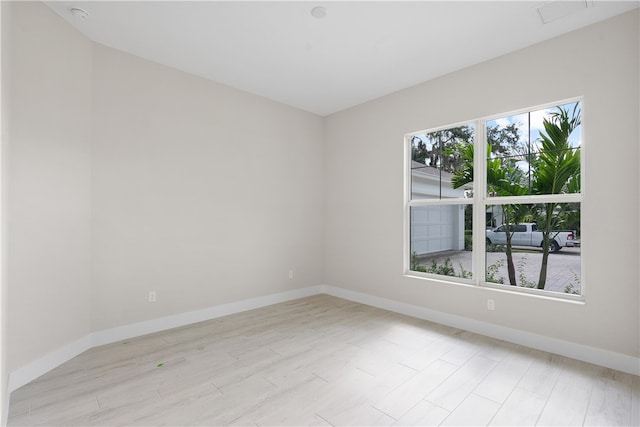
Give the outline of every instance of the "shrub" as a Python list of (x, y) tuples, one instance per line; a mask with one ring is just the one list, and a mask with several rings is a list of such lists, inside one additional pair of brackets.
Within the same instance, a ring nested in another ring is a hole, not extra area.
[(459, 262), (460, 274), (457, 274), (453, 266), (450, 258), (446, 258), (442, 264), (439, 264), (436, 259), (432, 259), (428, 267), (420, 264), (416, 253), (414, 252), (411, 257), (411, 263), (410, 270), (415, 271), (429, 273), (433, 274), (457, 277), (468, 278), (472, 278), (472, 273), (464, 268), (461, 262)]
[(418, 259), (417, 254), (416, 252), (412, 252), (410, 266), (410, 270), (413, 271), (423, 272), (427, 272), (426, 268), (424, 266), (420, 265)]
[(431, 260), (431, 264), (426, 270), (427, 273), (450, 276), (456, 276), (454, 268), (452, 266), (450, 258), (446, 258), (443, 264), (439, 265), (435, 259)]
[(472, 230), (465, 230), (464, 242), (464, 246), (465, 250), (470, 251), (472, 250)]
[(574, 277), (574, 279), (573, 283), (567, 284), (565, 287), (564, 292), (569, 294), (580, 295), (580, 291), (576, 289), (575, 288), (575, 287), (579, 287), (581, 283), (580, 281), (580, 277), (575, 273), (573, 273)]
[(504, 284), (504, 278), (502, 277), (496, 278), (495, 276), (498, 272), (504, 265), (504, 260), (497, 260), (494, 264), (488, 265), (486, 269), (486, 281), (488, 282), (495, 283)]
[(506, 247), (505, 245), (501, 245), (487, 244), (486, 248), (486, 252), (506, 252)]

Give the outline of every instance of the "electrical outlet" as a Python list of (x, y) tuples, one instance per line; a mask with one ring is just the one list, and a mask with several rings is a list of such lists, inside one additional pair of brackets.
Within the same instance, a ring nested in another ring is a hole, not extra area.
[(289, 279), (293, 279), (294, 275), (294, 271), (293, 270), (289, 270), (289, 271), (288, 275)]
[(495, 301), (492, 299), (488, 299), (487, 302), (487, 310), (493, 311), (494, 309), (495, 311)]
[(157, 298), (156, 291), (150, 291), (148, 297), (148, 302), (156, 302), (156, 296)]

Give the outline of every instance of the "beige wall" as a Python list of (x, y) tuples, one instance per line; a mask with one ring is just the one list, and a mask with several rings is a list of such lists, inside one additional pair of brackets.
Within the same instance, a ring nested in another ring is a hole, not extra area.
[[(328, 117), (322, 118), (88, 42), (41, 3), (15, 3), (12, 8), (9, 100), (11, 133), (9, 200), (9, 283), (8, 368), (12, 371), (92, 332), (235, 301), (323, 283), (638, 357), (638, 212), (638, 15), (637, 11)], [(403, 134), (417, 130), (583, 95), (586, 178), (583, 222), (586, 304), (582, 305), (402, 277), (403, 225)], [(496, 301), (496, 312), (485, 311), (488, 294)], [(150, 290), (158, 292), (156, 304), (146, 302)], [(612, 224), (625, 225), (619, 233)]]
[(0, 225), (0, 418), (0, 423), (5, 423), (8, 415), (8, 395), (7, 391), (9, 375), (7, 361), (8, 353), (7, 349), (8, 335), (8, 276), (7, 272), (8, 260), (8, 201), (9, 141), (9, 95), (10, 81), (9, 76), (11, 13), (11, 2), (0, 2), (0, 108)]
[[(11, 137), (12, 141), (9, 212), (11, 220), (10, 258), (9, 369), (13, 371), (94, 331), (322, 283), (323, 118), (173, 70), (90, 42), (40, 3), (16, 3), (12, 21)], [(156, 291), (158, 301), (151, 305), (146, 299), (150, 290)]]
[[(327, 117), (326, 130), (325, 283), (332, 285), (417, 305), (431, 309), (637, 357), (639, 353), (638, 212), (638, 103), (638, 10), (630, 13), (356, 107)], [(419, 279), (403, 277), (403, 134), (527, 107), (584, 95), (583, 113), (584, 159), (586, 170), (582, 216), (584, 278), (586, 301), (584, 305)], [(488, 296), (496, 300), (496, 311), (485, 310)]]
[[(318, 116), (220, 85), (99, 45), (94, 45), (93, 283), (93, 329), (97, 330), (322, 283), (323, 175), (323, 120)], [(151, 289), (157, 291), (157, 303), (146, 302)], [(294, 279), (288, 279), (288, 270), (294, 270)]]
[(90, 268), (91, 112), (91, 42), (40, 3), (22, 2), (12, 4), (10, 67), (10, 125), (11, 155), (9, 161), (9, 276), (8, 361), (10, 371), (90, 332)]

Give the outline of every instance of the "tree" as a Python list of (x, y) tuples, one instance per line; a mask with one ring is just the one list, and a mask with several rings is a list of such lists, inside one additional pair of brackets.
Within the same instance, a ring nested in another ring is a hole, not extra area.
[(462, 126), (428, 133), (424, 135), (417, 135), (412, 137), (412, 160), (425, 165), (441, 169), (446, 172), (453, 173), (460, 168), (463, 161), (459, 149), (464, 146), (472, 144), (474, 132), (472, 126)]
[[(529, 144), (524, 144), (520, 141), (519, 124), (511, 124), (505, 127), (487, 126), (486, 183), (489, 194), (499, 196), (547, 195), (580, 192), (580, 149), (570, 146), (569, 139), (572, 133), (580, 124), (579, 102), (571, 110), (559, 107), (543, 121), (544, 130), (540, 134), (541, 147), (533, 153)], [(543, 236), (543, 254), (539, 279), (537, 285), (538, 289), (544, 289), (546, 284), (548, 257), (554, 240), (553, 231), (562, 224), (571, 225), (574, 229), (579, 230), (579, 204), (551, 202), (536, 205), (508, 204), (501, 205), (506, 235), (506, 252), (509, 281), (512, 286), (517, 284), (512, 252), (511, 238), (513, 234), (512, 227), (517, 225), (527, 217), (534, 217)], [(450, 153), (456, 153), (456, 161), (459, 166), (452, 171), (453, 175), (452, 182), (454, 188), (459, 188), (474, 181), (474, 169), (473, 164), (474, 144), (458, 142), (455, 146), (445, 145)], [(446, 140), (445, 136), (434, 133), (433, 140), (439, 143)], [(518, 166), (518, 162), (524, 160), (530, 164), (527, 171)]]
[(411, 144), (412, 152), (411, 159), (421, 164), (426, 164), (426, 160), (429, 155), (425, 142), (421, 138), (417, 136), (413, 136), (412, 139), (412, 146)]
[[(474, 135), (474, 130), (472, 126), (461, 126), (432, 132), (422, 135), (416, 135), (412, 137), (412, 160), (433, 167), (439, 168), (446, 172), (455, 173), (462, 169), (468, 158), (464, 150), (473, 143)], [(522, 156), (522, 145), (520, 139), (519, 124), (514, 123), (503, 127), (496, 125), (487, 127), (487, 136), (492, 153), (501, 156), (513, 157)]]
[[(558, 194), (576, 192), (580, 191), (580, 149), (571, 147), (569, 137), (581, 123), (581, 113), (577, 102), (570, 113), (568, 109), (558, 107), (558, 111), (552, 113), (549, 118), (545, 118), (543, 122), (544, 131), (540, 132), (541, 147), (536, 156), (531, 193), (541, 195)], [(546, 284), (548, 259), (550, 248), (553, 241), (552, 230), (559, 225), (561, 216), (556, 213), (561, 204), (555, 202), (543, 203), (539, 213), (541, 218), (539, 228), (542, 232), (543, 238), (543, 254), (538, 284), (538, 289), (544, 289)]]
[(497, 154), (510, 156), (516, 154), (520, 154), (521, 148), (520, 140), (519, 123), (512, 123), (503, 127), (497, 125), (489, 126), (487, 128), (487, 140), (491, 147), (491, 152)]
[[(527, 194), (527, 187), (523, 185), (525, 176), (521, 169), (517, 167), (515, 159), (509, 158), (487, 159), (487, 188), (490, 193), (500, 197), (511, 196), (521, 196)], [(512, 238), (513, 234), (512, 227), (516, 227), (522, 220), (525, 214), (525, 206), (517, 204), (502, 204), (503, 224), (505, 228), (507, 266), (509, 282), (513, 286), (517, 286), (516, 277), (515, 266), (512, 253)]]
[[(491, 158), (491, 148), (495, 144), (487, 145), (487, 189), (489, 193), (499, 196), (517, 196), (526, 194), (527, 188), (522, 185), (524, 174), (516, 165), (515, 158)], [(515, 266), (513, 259), (512, 244), (511, 240), (513, 233), (512, 228), (520, 222), (524, 213), (521, 205), (501, 205), (505, 230), (507, 267), (509, 282), (512, 286), (517, 286)], [(474, 146), (469, 145), (460, 149), (464, 161), (460, 170), (456, 171), (452, 179), (453, 188), (459, 188), (473, 181), (474, 167), (473, 169)]]
[[(523, 185), (526, 175), (516, 166), (517, 158), (521, 151), (519, 124), (513, 123), (503, 127), (496, 125), (487, 127), (487, 191), (491, 194), (499, 196), (517, 196), (527, 194), (527, 188)], [(512, 243), (511, 239), (513, 234), (512, 228), (521, 221), (524, 214), (522, 205), (501, 205), (506, 241), (507, 270), (510, 284), (516, 286), (516, 273), (513, 258)], [(474, 170), (473, 166), (474, 148), (472, 144), (458, 149), (463, 159), (462, 167), (454, 173), (452, 180), (453, 187), (458, 188), (473, 181)]]

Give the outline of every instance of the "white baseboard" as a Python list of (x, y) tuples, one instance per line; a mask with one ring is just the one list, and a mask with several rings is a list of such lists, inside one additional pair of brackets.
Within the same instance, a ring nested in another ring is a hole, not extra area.
[(326, 294), (441, 324), (450, 326), (498, 339), (599, 365), (640, 376), (640, 358), (535, 334), (459, 316), (427, 309), (422, 307), (345, 289), (326, 285), (318, 285), (215, 306), (206, 309), (183, 313), (92, 333), (60, 348), (10, 373), (8, 388), (8, 394), (89, 349), (98, 346), (216, 318), (317, 294)]
[(4, 394), (4, 399), (2, 409), (2, 422), (1, 426), (8, 426), (9, 404), (10, 406), (10, 392), (7, 386), (7, 390)]
[(626, 355), (606, 350), (544, 336), (473, 319), (427, 309), (426, 308), (332, 286), (324, 285), (322, 289), (323, 293), (356, 302), (411, 316), (509, 342), (587, 362), (636, 375), (640, 375), (640, 358)]
[(254, 309), (309, 296), (318, 294), (322, 292), (322, 286), (313, 286), (239, 301), (215, 306), (200, 310), (192, 311), (136, 323), (92, 333), (92, 346), (95, 347), (123, 340), (192, 324)]
[(44, 356), (10, 373), (8, 387), (8, 394), (91, 348), (123, 340), (187, 325), (228, 315), (246, 311), (304, 297), (318, 294), (322, 292), (322, 286), (312, 286), (263, 296), (215, 306), (205, 309), (178, 314), (91, 333)]
[(10, 373), (8, 383), (8, 394), (37, 378), (91, 348), (91, 335), (89, 334), (77, 340), (57, 349), (38, 359)]

